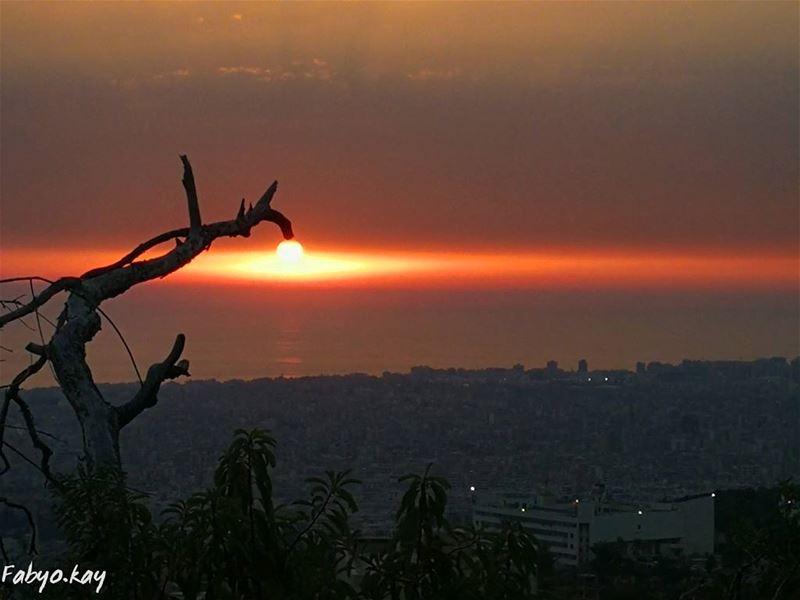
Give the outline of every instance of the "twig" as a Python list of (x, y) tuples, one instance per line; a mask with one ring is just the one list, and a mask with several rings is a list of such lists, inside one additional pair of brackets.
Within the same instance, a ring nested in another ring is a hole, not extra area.
[[(15, 402), (21, 411), (29, 436), (35, 448), (39, 450), (41, 454), (40, 468), (47, 475), (49, 480), (53, 478), (49, 468), (50, 457), (53, 453), (49, 446), (42, 441), (37, 432), (32, 414), (27, 404), (19, 395), (21, 385), (30, 377), (39, 371), (47, 361), (46, 355), (41, 355), (37, 360), (27, 367), (16, 376), (9, 387), (5, 391), (5, 399), (2, 423), (3, 427), (0, 431), (0, 441), (1, 443), (8, 409), (7, 404), (9, 400)], [(3, 474), (8, 470), (8, 464), (5, 460)]]
[(10, 450), (24, 461), (37, 470), (46, 478), (49, 483), (60, 489), (62, 488), (62, 484), (58, 478), (49, 473), (43, 471), (40, 465), (38, 464), (13, 445), (7, 441), (3, 441), (3, 446)]
[(140, 384), (142, 384), (142, 378), (134, 356), (125, 338), (116, 324), (107, 313), (98, 306), (96, 309), (99, 314), (109, 323), (116, 333), (128, 356), (137, 378)]
[[(34, 309), (35, 320), (41, 343), (41, 347), (45, 346), (44, 334), (41, 325), (40, 314), (37, 306)], [(32, 280), (29, 280), (29, 285), (31, 297), (35, 300), (36, 296)], [(52, 364), (47, 364), (50, 370), (54, 380), (57, 382), (58, 380), (54, 369)]]
[[(4, 504), (10, 508), (22, 511), (25, 514), (31, 529), (31, 534), (28, 555), (34, 555), (38, 554), (36, 543), (36, 526), (31, 511), (25, 506), (11, 501), (6, 497), (0, 496), (0, 504)], [(3, 549), (4, 557), (7, 563), (7, 558), (5, 555), (5, 549)]]
[[(111, 326), (117, 335), (127, 353), (139, 383), (143, 382), (134, 356), (128, 344), (119, 328), (111, 317), (103, 310), (98, 305), (95, 309)], [(52, 285), (57, 285), (60, 280), (55, 281), (42, 277), (34, 276), (22, 278), (15, 278), (0, 280), (0, 283), (27, 280), (31, 286), (33, 281), (40, 281), (48, 283)], [(58, 319), (58, 323), (54, 323), (37, 311), (40, 304), (33, 308), (37, 315), (43, 318), (57, 330), (61, 327), (67, 315), (63, 311)], [(76, 290), (72, 290), (77, 296), (88, 300), (88, 298)], [(36, 331), (34, 328), (28, 325), (18, 317), (18, 319), (32, 331)], [(55, 372), (53, 372), (54, 378), (57, 380)], [(39, 332), (41, 336), (41, 327), (39, 327)], [(0, 328), (4, 324), (0, 322)], [(45, 342), (42, 338), (42, 346)]]
[(53, 297), (60, 292), (71, 289), (80, 284), (80, 279), (73, 277), (65, 277), (58, 280), (54, 281), (38, 276), (30, 276), (26, 277), (17, 277), (1, 279), (0, 284), (10, 283), (22, 281), (41, 281), (51, 284), (40, 293), (38, 297), (29, 302), (6, 314), (0, 316), (0, 328), (9, 323), (27, 315), (32, 313), (37, 308), (44, 305)]
[[(27, 406), (18, 397), (20, 387), (28, 378), (38, 372), (42, 367), (46, 361), (46, 357), (42, 355), (34, 362), (17, 374), (9, 385), (5, 390), (2, 407), (0, 409), (0, 456), (3, 462), (2, 470), (0, 470), (0, 475), (6, 473), (10, 468), (10, 464), (2, 450), (6, 422), (8, 413), (9, 405), (12, 400), (21, 402), (27, 409)], [(44, 465), (46, 468), (51, 450), (48, 455), (49, 448), (41, 442), (35, 432), (31, 435), (35, 446), (37, 439), (46, 450), (42, 450)]]
[(2, 459), (2, 467), (0, 467), (0, 475), (4, 474), (9, 470), (11, 466), (3, 450), (3, 443), (7, 417), (10, 404), (10, 398), (4, 394), (2, 404), (0, 407), (0, 459)]
[[(35, 429), (39, 435), (47, 437), (56, 441), (63, 444), (67, 444), (68, 442), (46, 431), (39, 429)], [(6, 423), (5, 427), (9, 429), (22, 430), (27, 430), (27, 427), (20, 426)]]

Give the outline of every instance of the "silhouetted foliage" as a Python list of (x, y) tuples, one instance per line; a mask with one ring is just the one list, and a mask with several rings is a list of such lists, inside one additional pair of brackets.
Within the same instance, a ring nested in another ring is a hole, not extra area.
[[(350, 526), (350, 516), (359, 509), (350, 489), (359, 482), (346, 472), (330, 472), (308, 479), (308, 497), (286, 505), (274, 506), (270, 471), (275, 465), (275, 440), (265, 432), (237, 430), (229, 448), (221, 455), (212, 487), (166, 508), (159, 524), (152, 518), (143, 494), (127, 488), (124, 476), (118, 470), (80, 471), (55, 492), (59, 522), (68, 538), (70, 554), (66, 561), (108, 572), (103, 597), (125, 599), (342, 599), (407, 600), (427, 598), (472, 598), (521, 599), (534, 597), (538, 550), (532, 537), (517, 525), (493, 535), (471, 528), (452, 528), (446, 517), (448, 482), (432, 474), (430, 464), (421, 475), (409, 474), (399, 479), (408, 485), (397, 512), (394, 533), (375, 550), (369, 550), (362, 536)], [(78, 598), (92, 595), (86, 588), (45, 588), (45, 597)]]
[(738, 499), (739, 513), (724, 524), (723, 532), (727, 535), (728, 541), (722, 549), (723, 568), (733, 574), (724, 582), (728, 597), (740, 599), (761, 598), (800, 598), (800, 486), (789, 481), (783, 481), (777, 490), (756, 490), (732, 494), (732, 498), (722, 506)]
[[(207, 600), (217, 599), (422, 600), (426, 599), (505, 600), (532, 598), (565, 599), (597, 597), (601, 600), (630, 598), (739, 599), (791, 599), (800, 594), (800, 488), (785, 481), (778, 495), (771, 492), (755, 527), (745, 511), (729, 529), (728, 548), (723, 552), (721, 565), (712, 557), (694, 564), (686, 557), (638, 558), (624, 542), (595, 544), (591, 569), (596, 579), (596, 597), (593, 582), (554, 570), (552, 558), (517, 522), (491, 534), (471, 527), (453, 527), (447, 519), (448, 481), (432, 474), (432, 467), (399, 478), (407, 487), (396, 513), (393, 534), (377, 543), (352, 528), (349, 517), (359, 509), (351, 489), (359, 483), (345, 470), (307, 479), (308, 497), (285, 505), (274, 505), (271, 470), (275, 465), (275, 440), (266, 432), (237, 430), (229, 448), (221, 456), (210, 488), (169, 506), (157, 520), (153, 518), (143, 493), (128, 488), (123, 474), (116, 469), (80, 470), (54, 488), (58, 520), (68, 542), (68, 555), (58, 557), (59, 567), (78, 563), (84, 569), (108, 571), (101, 597), (116, 600), (162, 599)], [(71, 598), (96, 597), (92, 586), (61, 586), (48, 586), (41, 596), (33, 586), (16, 586), (14, 597)]]
[(145, 495), (127, 488), (122, 474), (117, 469), (105, 468), (91, 474), (81, 467), (76, 476), (64, 479), (58, 493), (61, 500), (57, 507), (58, 522), (66, 535), (71, 553), (82, 566), (104, 569), (115, 575), (106, 577), (105, 585), (107, 597), (122, 597), (129, 592), (135, 597), (152, 596), (158, 585), (158, 574), (162, 560), (162, 537), (145, 503)]
[(498, 535), (488, 535), (474, 529), (452, 528), (445, 517), (448, 484), (444, 479), (430, 475), (430, 464), (422, 475), (406, 475), (399, 480), (410, 483), (397, 513), (395, 533), (387, 552), (365, 558), (368, 568), (363, 581), (363, 595), (371, 599), (465, 598), (524, 598), (533, 596), (537, 554), (534, 539), (518, 526), (509, 526)]

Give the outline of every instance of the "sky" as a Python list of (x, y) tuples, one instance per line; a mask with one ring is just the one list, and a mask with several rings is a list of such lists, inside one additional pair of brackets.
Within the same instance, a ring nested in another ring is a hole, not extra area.
[[(189, 304), (206, 310), (184, 325), (204, 367), (199, 376), (228, 377), (405, 368), (426, 361), (441, 366), (588, 358), (607, 366), (630, 366), (634, 355), (656, 359), (797, 354), (800, 210), (798, 202), (798, 5), (794, 3), (291, 3), (3, 3), (0, 7), (2, 57), (0, 65), (0, 274), (71, 275), (121, 255), (147, 237), (187, 223), (178, 155), (186, 152), (194, 165), (203, 215), (209, 220), (233, 218), (242, 197), (255, 201), (274, 178), (281, 183), (273, 204), (290, 217), (307, 254), (302, 268), (293, 271), (273, 262), (279, 232), (265, 223), (250, 239), (225, 241), (182, 273), (119, 302), (120, 324), (141, 334), (139, 352), (155, 360), (171, 345), (164, 326)], [(236, 315), (252, 309), (254, 295), (297, 323), (291, 361), (252, 358), (251, 325), (228, 323), (226, 359), (203, 343), (223, 334), (210, 294)], [(347, 344), (324, 332), (327, 318), (360, 333), (361, 343)], [(120, 380), (127, 376), (101, 350), (98, 379)], [(489, 330), (498, 338), (490, 347), (480, 347)], [(576, 323), (604, 334), (577, 334)], [(15, 343), (31, 332), (2, 334)]]

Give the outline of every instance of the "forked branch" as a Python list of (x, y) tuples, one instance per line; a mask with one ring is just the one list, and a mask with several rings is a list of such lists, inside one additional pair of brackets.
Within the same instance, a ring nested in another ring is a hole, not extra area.
[[(203, 225), (194, 175), (188, 157), (180, 155), (183, 168), (182, 182), (187, 196), (189, 226), (164, 232), (140, 244), (116, 262), (88, 271), (79, 277), (66, 277), (52, 282), (28, 302), (15, 305), (13, 310), (0, 316), (0, 327), (34, 313), (60, 293), (67, 292), (67, 301), (49, 340), (42, 339), (40, 344), (30, 344), (27, 349), (39, 358), (30, 366), (37, 371), (50, 360), (59, 384), (80, 422), (83, 431), (85, 455), (89, 465), (119, 463), (119, 431), (144, 410), (157, 404), (159, 388), (165, 381), (189, 374), (189, 362), (181, 357), (185, 344), (184, 334), (179, 334), (165, 360), (152, 365), (136, 394), (127, 402), (119, 406), (108, 405), (96, 385), (86, 359), (86, 346), (100, 329), (101, 303), (125, 292), (137, 284), (164, 277), (184, 267), (221, 237), (248, 237), (253, 227), (267, 221), (277, 224), (286, 240), (294, 237), (291, 221), (270, 206), (277, 189), (277, 181), (271, 184), (257, 202), (246, 209), (243, 200), (233, 219)], [(42, 470), (49, 476), (49, 450), (37, 435), (32, 415), (19, 395), (19, 387), (29, 375), (26, 368), (7, 390), (0, 411), (0, 442), (10, 402), (15, 402), (21, 409), (32, 441), (42, 454)], [(146, 253), (171, 240), (174, 246), (157, 257), (141, 259)], [(7, 464), (0, 445), (0, 458), (3, 470), (7, 470)], [(32, 278), (13, 278), (0, 283), (28, 280)]]
[[(292, 239), (294, 235), (290, 220), (278, 211), (271, 208), (271, 201), (277, 189), (277, 180), (270, 185), (255, 205), (245, 210), (243, 202), (234, 219), (202, 225), (195, 182), (190, 162), (185, 155), (180, 155), (184, 168), (183, 183), (186, 190), (189, 213), (190, 226), (164, 232), (143, 243), (114, 263), (88, 271), (79, 277), (65, 277), (52, 282), (32, 300), (7, 313), (0, 315), (0, 328), (33, 312), (44, 305), (62, 291), (82, 293), (85, 298), (96, 304), (120, 294), (136, 284), (166, 276), (187, 264), (220, 237), (249, 237), (252, 228), (266, 221), (275, 223), (280, 229), (285, 239)], [(176, 247), (157, 258), (135, 262), (138, 258), (150, 250), (169, 241), (177, 241)], [(29, 277), (2, 279), (0, 283), (29, 280)]]
[(132, 399), (123, 405), (117, 407), (118, 419), (118, 425), (120, 429), (129, 423), (145, 409), (156, 405), (158, 392), (163, 381), (189, 375), (189, 360), (179, 360), (185, 344), (185, 338), (184, 334), (178, 334), (172, 349), (164, 361), (152, 365), (149, 369), (146, 377), (140, 389)]
[(2, 406), (0, 406), (0, 460), (2, 460), (2, 467), (0, 467), (0, 475), (6, 472), (11, 467), (3, 451), (4, 441), (4, 434), (10, 405), (13, 401), (21, 411), (29, 437), (35, 448), (40, 451), (41, 456), (40, 467), (48, 479), (52, 479), (49, 467), (49, 462), (52, 452), (49, 446), (41, 440), (30, 409), (20, 396), (20, 388), (27, 379), (41, 370), (47, 361), (47, 357), (43, 354), (19, 373), (5, 390)]

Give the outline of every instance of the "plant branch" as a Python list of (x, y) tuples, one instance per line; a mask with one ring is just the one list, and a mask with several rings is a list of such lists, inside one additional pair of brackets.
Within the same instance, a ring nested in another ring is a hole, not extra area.
[(185, 360), (179, 360), (185, 345), (185, 336), (179, 333), (170, 352), (164, 361), (154, 364), (149, 368), (145, 379), (136, 395), (126, 403), (116, 408), (118, 417), (118, 425), (120, 430), (144, 410), (153, 406), (157, 403), (157, 396), (163, 381), (189, 375), (189, 362)]
[(29, 545), (29, 555), (34, 555), (38, 554), (36, 543), (36, 526), (31, 511), (26, 506), (11, 501), (6, 497), (0, 495), (0, 503), (5, 505), (12, 509), (20, 510), (25, 514), (31, 530), (31, 535)]
[(0, 457), (2, 457), (3, 465), (0, 475), (8, 471), (10, 466), (3, 452), (2, 448), (8, 411), (10, 402), (14, 401), (20, 408), (30, 437), (34, 445), (42, 454), (41, 464), (43, 472), (49, 473), (49, 461), (52, 451), (39, 437), (29, 408), (19, 395), (20, 388), (25, 381), (40, 370), (48, 360), (43, 353), (33, 362), (15, 376), (11, 383), (5, 390), (2, 408), (0, 408)]
[(46, 288), (36, 297), (29, 302), (21, 305), (5, 314), (0, 315), (0, 328), (9, 323), (19, 319), (33, 312), (45, 304), (57, 294), (63, 291), (72, 290), (80, 285), (81, 279), (74, 277), (64, 277), (54, 281), (39, 277), (21, 277), (9, 278), (0, 280), (0, 283), (11, 283), (21, 281), (43, 281), (51, 284)]
[(190, 224), (190, 235), (196, 234), (202, 225), (199, 203), (192, 169), (190, 164), (186, 155), (179, 155), (184, 168), (184, 174), (182, 180), (187, 196), (188, 209)]
[[(20, 389), (23, 383), (42, 368), (48, 360), (46, 355), (42, 354), (37, 359), (17, 375), (5, 392), (3, 408), (0, 412), (0, 453), (8, 411), (8, 404), (11, 400), (19, 407), (30, 439), (36, 449), (41, 453), (40, 468), (48, 479), (53, 479), (49, 466), (49, 462), (53, 453), (50, 447), (39, 436), (30, 408), (20, 395)], [(9, 468), (7, 460), (3, 457), (4, 466), (2, 472), (5, 473)]]
[(313, 514), (311, 519), (304, 528), (297, 536), (288, 549), (286, 553), (287, 559), (297, 545), (301, 540), (304, 537), (311, 531), (318, 520), (324, 513), (335, 492), (335, 485), (330, 487), (327, 494), (318, 511), (314, 514)]

